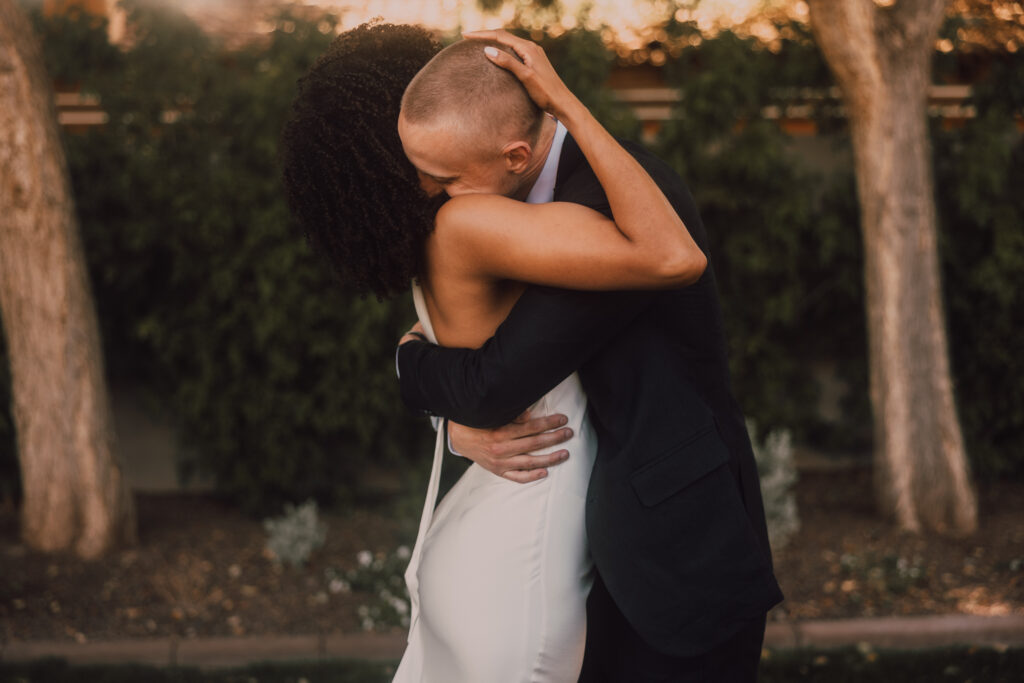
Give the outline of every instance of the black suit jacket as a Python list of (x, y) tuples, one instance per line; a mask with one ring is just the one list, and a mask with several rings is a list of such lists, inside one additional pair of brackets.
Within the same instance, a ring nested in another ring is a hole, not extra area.
[[(650, 645), (670, 655), (689, 656), (704, 652), (734, 634), (744, 621), (761, 615), (783, 599), (773, 573), (756, 465), (741, 411), (731, 393), (724, 339), (713, 271), (710, 265), (697, 283), (686, 288), (656, 292), (588, 292), (529, 286), (493, 337), (478, 350), (449, 349), (414, 341), (401, 346), (398, 357), (402, 398), (407, 406), (479, 428), (505, 425), (572, 372), (578, 370), (599, 442), (586, 505), (586, 529), (594, 563), (622, 613)], [(606, 195), (575, 141), (567, 135), (559, 164), (554, 199), (587, 205), (611, 216)], [(635, 144), (623, 143), (662, 189), (701, 248), (707, 253), (707, 236), (691, 196), (681, 179), (665, 164)]]

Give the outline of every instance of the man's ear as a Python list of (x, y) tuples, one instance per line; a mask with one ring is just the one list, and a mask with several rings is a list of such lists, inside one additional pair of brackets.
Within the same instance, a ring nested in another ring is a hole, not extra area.
[(505, 170), (510, 173), (516, 174), (520, 174), (526, 171), (532, 158), (532, 149), (528, 142), (522, 141), (515, 141), (507, 143), (501, 152), (505, 162)]

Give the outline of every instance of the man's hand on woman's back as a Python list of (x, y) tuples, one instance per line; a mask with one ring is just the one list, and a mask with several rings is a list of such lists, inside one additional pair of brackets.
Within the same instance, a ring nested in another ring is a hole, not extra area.
[(573, 429), (565, 427), (567, 417), (559, 414), (533, 418), (526, 412), (510, 424), (494, 429), (476, 429), (448, 421), (449, 442), (454, 452), (469, 459), (495, 475), (520, 483), (529, 483), (544, 478), (547, 474), (547, 468), (562, 463), (570, 456), (565, 449), (539, 455), (530, 455), (535, 451), (549, 448), (565, 442), (573, 436)]

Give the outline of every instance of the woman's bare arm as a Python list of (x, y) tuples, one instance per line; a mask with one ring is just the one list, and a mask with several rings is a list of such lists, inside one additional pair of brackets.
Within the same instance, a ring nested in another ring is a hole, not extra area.
[(577, 204), (562, 202), (528, 204), (496, 195), (460, 195), (448, 201), (438, 213), (435, 238), (438, 247), (446, 256), (446, 268), (457, 268), (461, 275), (482, 278), (508, 279), (573, 289), (660, 289), (688, 285), (700, 278), (706, 261), (694, 258), (682, 263), (666, 257), (663, 251), (634, 242), (625, 237), (616, 224), (597, 211)]
[[(602, 289), (617, 285), (608, 281), (621, 276), (620, 287), (669, 287), (692, 282), (699, 278), (707, 264), (706, 258), (661, 190), (636, 159), (614, 139), (562, 82), (539, 46), (501, 30), (467, 33), (465, 38), (493, 40), (512, 48), (522, 61), (503, 51), (488, 47), (484, 49), (491, 61), (517, 76), (537, 105), (563, 122), (585, 155), (607, 196), (620, 242), (603, 238), (615, 235), (601, 235), (600, 247), (620, 250), (609, 258), (606, 267), (624, 266), (622, 271), (605, 272), (605, 284), (597, 285), (592, 281), (593, 269), (578, 261), (593, 254), (589, 251), (578, 258), (571, 242), (556, 246), (570, 248), (552, 255), (563, 258), (572, 275), (583, 275), (583, 279), (575, 283), (559, 283), (567, 287)], [(650, 276), (644, 284), (637, 279), (637, 267), (646, 268)], [(595, 227), (597, 223), (584, 222), (580, 228)], [(563, 216), (554, 216), (555, 222), (561, 226)], [(536, 281), (520, 275), (517, 279)], [(621, 252), (631, 252), (627, 258)]]

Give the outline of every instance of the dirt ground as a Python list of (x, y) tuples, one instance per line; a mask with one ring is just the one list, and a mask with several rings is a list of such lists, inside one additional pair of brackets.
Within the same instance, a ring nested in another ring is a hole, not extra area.
[[(367, 595), (341, 588), (336, 576), (357, 566), (360, 551), (387, 552), (408, 539), (412, 524), (397, 522), (387, 508), (321, 513), (328, 526), (326, 541), (303, 568), (277, 565), (265, 549), (266, 533), (261, 522), (204, 496), (139, 496), (138, 501), (139, 545), (88, 564), (69, 557), (41, 555), (28, 550), (18, 539), (16, 513), (0, 511), (0, 637), (4, 640), (47, 639), (98, 640), (135, 637), (360, 631), (359, 606), (367, 602)], [(788, 600), (771, 613), (772, 620), (943, 613), (999, 614), (1024, 613), (1024, 482), (1003, 482), (980, 485), (981, 530), (970, 540), (902, 534), (874, 516), (868, 470), (852, 470), (835, 473), (803, 474), (796, 488), (802, 528), (788, 546), (775, 552), (776, 571)]]
[(960, 613), (984, 615), (1024, 614), (1024, 481), (981, 483), (977, 488), (980, 512), (978, 533), (970, 538), (953, 538), (930, 535), (920, 536), (900, 532), (876, 516), (869, 468), (826, 474), (803, 474), (796, 489), (802, 528), (790, 545), (775, 553), (776, 571), (787, 600), (770, 615), (776, 619), (796, 619)]

